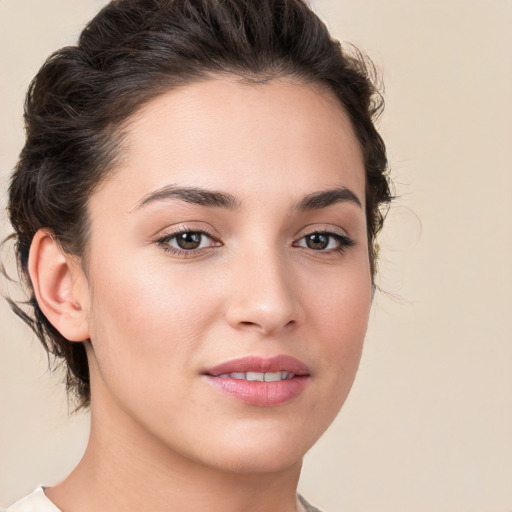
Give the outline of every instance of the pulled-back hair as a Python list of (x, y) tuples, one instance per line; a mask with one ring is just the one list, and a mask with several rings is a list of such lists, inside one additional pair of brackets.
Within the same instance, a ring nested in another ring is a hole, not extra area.
[(37, 304), (27, 269), (29, 249), (35, 233), (41, 228), (47, 228), (64, 250), (83, 259), (86, 251), (89, 225), (87, 211), (88, 199), (114, 166), (119, 153), (123, 126), (140, 107), (162, 93), (178, 86), (220, 75), (234, 75), (244, 80), (257, 82), (286, 77), (323, 86), (335, 94), (350, 118), (362, 151), (366, 173), (366, 211), (370, 266), (373, 276), (375, 272), (376, 250), (375, 238), (383, 223), (382, 205), (391, 201), (385, 147), (373, 123), (382, 109), (382, 99), (375, 86), (373, 65), (352, 47), (348, 51), (331, 38), (325, 25), (302, 0), (114, 0), (104, 7), (82, 32), (77, 45), (62, 48), (50, 56), (30, 85), (25, 104), (26, 142), (12, 177), (8, 210), (13, 227), (20, 278), (29, 291), (28, 309), (11, 301), (12, 308), (35, 332), (49, 353), (64, 361), (67, 367), (67, 389), (75, 394), (79, 407), (88, 406), (90, 399), (89, 371), (84, 344), (67, 340), (50, 323)]

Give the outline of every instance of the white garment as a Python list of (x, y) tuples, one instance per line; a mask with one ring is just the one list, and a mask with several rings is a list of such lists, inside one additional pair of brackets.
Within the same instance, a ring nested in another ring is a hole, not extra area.
[[(45, 495), (42, 487), (38, 487), (33, 493), (18, 501), (8, 508), (5, 512), (61, 512)], [(307, 512), (320, 512), (318, 509), (310, 505), (303, 497), (299, 495), (299, 500)]]
[(42, 487), (38, 487), (34, 492), (10, 506), (5, 512), (61, 512), (46, 496)]

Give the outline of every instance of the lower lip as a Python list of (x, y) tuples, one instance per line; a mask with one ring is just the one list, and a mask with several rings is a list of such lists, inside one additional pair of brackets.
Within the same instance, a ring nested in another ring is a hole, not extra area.
[(210, 385), (222, 392), (238, 400), (250, 405), (265, 407), (277, 406), (288, 402), (299, 396), (303, 391), (309, 379), (309, 376), (296, 376), (292, 378), (279, 381), (271, 382), (249, 381), (240, 379), (224, 378), (206, 375), (206, 378)]

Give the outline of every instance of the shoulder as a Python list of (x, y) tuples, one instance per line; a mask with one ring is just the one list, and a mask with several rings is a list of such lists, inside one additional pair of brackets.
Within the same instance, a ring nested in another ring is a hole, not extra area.
[(61, 512), (46, 496), (42, 487), (38, 487), (34, 492), (10, 506), (5, 512)]
[(300, 495), (298, 495), (299, 502), (300, 502), (306, 512), (323, 512), (321, 510), (317, 508), (310, 504)]

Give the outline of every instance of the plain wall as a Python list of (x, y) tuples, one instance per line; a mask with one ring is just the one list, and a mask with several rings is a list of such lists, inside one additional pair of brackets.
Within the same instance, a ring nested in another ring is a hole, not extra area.
[[(508, 512), (512, 510), (512, 352), (511, 334), (512, 174), (511, 164), (512, 84), (512, 1), (504, 0), (317, 0), (313, 4), (338, 38), (353, 42), (368, 52), (382, 72), (386, 86), (386, 110), (380, 126), (388, 147), (398, 198), (391, 209), (383, 235), (379, 282), (383, 292), (377, 293), (363, 357), (354, 388), (338, 419), (305, 459), (301, 490), (309, 500), (328, 511)], [(46, 356), (36, 339), (2, 301), (0, 311), (0, 508), (41, 484), (51, 485), (66, 475), (78, 461), (87, 441), (88, 415), (69, 416), (61, 375), (48, 374)], [(75, 42), (82, 26), (104, 2), (97, 0), (0, 0), (0, 199), (2, 239), (10, 233), (4, 214), (7, 181), (23, 143), (22, 102), (28, 83), (51, 50)]]

